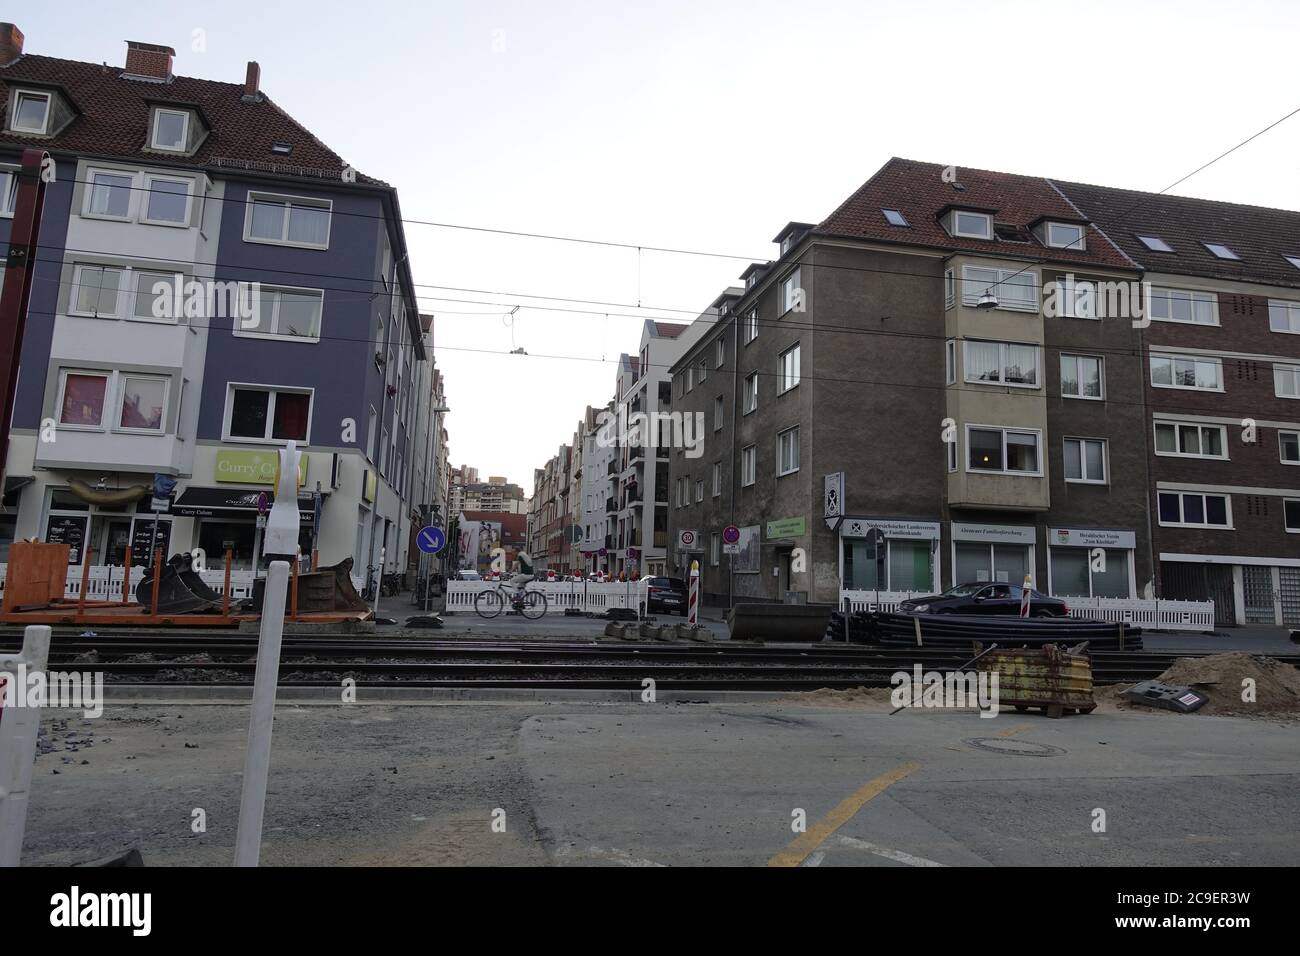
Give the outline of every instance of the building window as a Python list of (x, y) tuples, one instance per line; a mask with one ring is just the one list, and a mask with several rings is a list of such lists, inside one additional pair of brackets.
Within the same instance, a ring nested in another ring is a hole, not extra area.
[[(253, 314), (251, 318), (238, 320), (233, 333), (238, 336), (282, 338), (305, 342), (319, 342), (323, 307), (323, 290), (260, 286), (260, 295), (248, 294)], [(241, 283), (241, 296), (245, 286)], [(400, 382), (401, 371), (397, 370)]]
[(1212, 293), (1152, 287), (1149, 294), (1149, 304), (1150, 318), (1159, 321), (1216, 326), (1220, 324), (1217, 309), (1217, 297)]
[(996, 296), (998, 309), (1037, 312), (1039, 308), (1038, 286), (1036, 273), (1025, 269), (996, 269), (964, 265), (962, 277), (962, 296), (964, 305), (975, 306), (986, 292)]
[[(308, 438), (312, 395), (310, 391), (294, 391), (270, 388), (230, 385), (227, 405), (225, 438), (238, 440), (276, 442), (291, 440), (306, 442)], [(388, 442), (385, 434), (381, 448), (386, 457)]]
[(109, 373), (64, 370), (60, 375), (59, 425), (82, 429), (101, 429), (104, 421), (104, 410), (108, 393)]
[(796, 308), (803, 312), (802, 289), (800, 282), (800, 268), (796, 267), (793, 271), (786, 276), (781, 282), (780, 291), (781, 298), (780, 313), (782, 315)]
[(1099, 314), (1096, 283), (1088, 280), (1078, 280), (1072, 275), (1067, 275), (1056, 280), (1057, 294), (1056, 302), (1060, 317), (1067, 317), (1087, 319), (1099, 319)]
[(1048, 222), (1046, 228), (1047, 243), (1048, 247), (1075, 250), (1085, 250), (1084, 226), (1076, 224)]
[(118, 268), (77, 264), (74, 268), (69, 313), (74, 315), (115, 318), (119, 315), (118, 304), (123, 270)]
[(714, 401), (713, 415), (714, 421), (714, 430), (718, 430), (722, 429), (724, 421), (724, 400), (723, 396), (717, 396)]
[(1286, 464), (1300, 464), (1300, 432), (1279, 431), (1280, 461)]
[(1068, 482), (1105, 484), (1106, 480), (1106, 442), (1102, 440), (1088, 439), (1064, 438), (1065, 477)]
[(1155, 451), (1157, 455), (1228, 459), (1226, 427), (1217, 425), (1203, 425), (1172, 422), (1155, 422)]
[(1288, 533), (1300, 533), (1300, 499), (1284, 499), (1284, 522), (1285, 528)]
[(715, 342), (714, 350), (715, 352), (714, 358), (715, 368), (722, 368), (725, 361), (725, 343), (722, 337), (720, 336)]
[(1039, 370), (1040, 350), (1039, 346), (965, 340), (965, 382), (1037, 388), (1040, 380)]
[(1062, 354), (1060, 358), (1061, 366), (1061, 393), (1063, 397), (1100, 400), (1104, 398), (1103, 360), (1097, 357)]
[(699, 375), (698, 380), (702, 385), (707, 379), (707, 363), (706, 359), (702, 357), (698, 363)]
[(152, 149), (173, 152), (186, 152), (190, 115), (188, 111), (164, 109), (159, 108), (154, 111), (154, 120), (151, 144)]
[(997, 427), (967, 426), (968, 471), (1032, 475), (1040, 475), (1039, 432)]
[(953, 385), (956, 381), (956, 341), (951, 339), (946, 341), (945, 346), (945, 380), (947, 385)]
[(954, 305), (955, 299), (955, 282), (954, 271), (951, 269), (946, 269), (944, 275), (945, 308), (950, 308)]
[(882, 209), (882, 212), (889, 225), (897, 227), (908, 227), (909, 223), (900, 211), (893, 209)]
[(1277, 397), (1290, 398), (1300, 398), (1300, 366), (1293, 366), (1274, 364), (1275, 393)]
[(1160, 525), (1214, 528), (1226, 529), (1231, 527), (1231, 511), (1229, 498), (1224, 495), (1160, 491), (1158, 495), (1158, 512)]
[(1269, 303), (1270, 326), (1271, 332), (1294, 333), (1300, 334), (1300, 302), (1278, 301), (1272, 299)]
[(711, 566), (718, 566), (720, 562), (721, 548), (721, 537), (720, 533), (714, 532), (710, 534), (710, 560)]
[(89, 189), (84, 214), (89, 216), (125, 220), (130, 219), (132, 189), (135, 177), (129, 173), (110, 172), (102, 170), (90, 170), (89, 175)]
[(744, 325), (744, 344), (747, 345), (756, 339), (758, 335), (758, 330), (757, 309), (751, 309), (746, 315)]
[(748, 414), (755, 411), (758, 406), (758, 373), (754, 372), (744, 380), (743, 403), (743, 414)]
[(704, 499), (704, 480), (701, 478), (695, 480), (695, 502), (700, 504)]
[(169, 382), (166, 378), (120, 373), (120, 397), (117, 429), (127, 431), (162, 433), (165, 427), (164, 416)]
[(194, 181), (189, 179), (176, 179), (149, 175), (145, 175), (144, 180), (145, 188), (144, 209), (141, 221), (150, 224), (188, 227), (190, 212), (190, 196)]
[(52, 94), (21, 90), (15, 94), (13, 114), (10, 121), (10, 129), (15, 132), (43, 135), (47, 133), (52, 100)]
[(1137, 238), (1151, 251), (1166, 253), (1172, 253), (1173, 249), (1164, 240), (1159, 237), (1146, 235), (1138, 235)]
[(1229, 247), (1221, 243), (1202, 242), (1203, 246), (1217, 258), (1229, 260), (1239, 260), (1239, 256)]
[(1091, 548), (1054, 546), (1049, 549), (1052, 592), (1055, 596), (1072, 597), (1093, 597), (1130, 598), (1130, 551), (1126, 549), (1103, 549), (1105, 571), (1095, 569)]
[(0, 167), (0, 217), (12, 217), (16, 211), (18, 182), (17, 167)]
[(795, 426), (777, 433), (777, 473), (778, 477), (798, 472), (800, 465), (799, 427)]
[(958, 459), (959, 451), (955, 435), (952, 440), (945, 442), (946, 447), (947, 469), (950, 473), (958, 471)]
[(988, 240), (993, 238), (992, 231), (992, 218), (990, 214), (970, 212), (958, 210), (952, 214), (952, 235), (956, 237), (974, 238)]
[(800, 380), (800, 346), (797, 344), (780, 354), (779, 361), (778, 394), (783, 393), (797, 386)]
[(1155, 387), (1215, 391), (1222, 391), (1222, 369), (1220, 360), (1167, 355), (1150, 355), (1151, 384)]
[(329, 244), (332, 205), (331, 201), (258, 193), (249, 193), (246, 215), (244, 241), (275, 244), (325, 250)]
[(756, 479), (756, 445), (750, 445), (743, 448), (741, 452), (741, 483), (742, 487), (754, 486)]
[(721, 466), (721, 462), (714, 462), (712, 469), (712, 497), (719, 497), (721, 493), (722, 476)]
[(685, 374), (685, 389), (686, 393), (690, 393), (693, 389), (695, 383), (694, 380), (694, 366), (687, 366)]

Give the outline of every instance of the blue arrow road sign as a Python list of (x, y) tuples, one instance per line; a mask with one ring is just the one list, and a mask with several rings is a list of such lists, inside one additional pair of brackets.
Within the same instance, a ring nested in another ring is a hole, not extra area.
[(422, 552), (429, 554), (437, 554), (445, 545), (446, 541), (445, 534), (441, 529), (430, 526), (422, 529), (417, 536), (417, 545)]

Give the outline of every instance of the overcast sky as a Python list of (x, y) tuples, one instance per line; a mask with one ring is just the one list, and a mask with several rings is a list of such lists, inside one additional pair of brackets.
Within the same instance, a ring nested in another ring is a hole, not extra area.
[[(261, 62), (263, 91), (357, 168), (397, 186), (405, 218), (770, 258), (772, 237), (789, 220), (819, 221), (891, 156), (1157, 191), (1300, 105), (1295, 69), (1300, 4), (1292, 2), (1048, 3), (896, 2), (455, 2), (167, 3), (96, 4), (71, 0), (12, 10), (31, 53), (122, 65), (126, 39), (173, 45), (178, 74), (242, 83), (248, 59)], [(436, 314), (437, 360), (447, 378), (451, 458), (532, 488), (532, 471), (569, 440), (586, 405), (610, 398), (618, 355), (639, 347), (638, 303), (666, 310), (645, 314), (688, 321), (739, 274), (745, 262), (498, 236), (408, 223), (407, 234), (422, 310)], [(1175, 189), (1174, 193), (1300, 210), (1300, 122), (1297, 116)], [(595, 311), (595, 316), (529, 308), (530, 303)], [(605, 303), (545, 302), (525, 294)], [(195, 30), (204, 30), (205, 51), (194, 50)], [(521, 304), (510, 328), (502, 315)]]

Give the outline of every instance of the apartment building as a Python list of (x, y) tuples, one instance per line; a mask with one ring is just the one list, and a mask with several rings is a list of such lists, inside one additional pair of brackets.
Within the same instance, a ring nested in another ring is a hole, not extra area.
[(490, 476), (487, 482), (476, 482), (459, 486), (457, 498), (461, 511), (469, 511), (516, 514), (524, 514), (528, 512), (529, 502), (521, 487), (507, 481), (504, 477)]
[(582, 535), (579, 547), (583, 571), (610, 573), (610, 552), (614, 546), (614, 532), (617, 510), (618, 469), (616, 461), (618, 453), (617, 434), (602, 433), (602, 426), (614, 414), (615, 404), (612, 400), (600, 410), (589, 406), (582, 424), (581, 438), (583, 445), (580, 494), (581, 506), (580, 524)]
[(558, 574), (569, 573), (572, 568), (571, 529), (575, 527), (570, 509), (572, 450), (571, 445), (561, 445), (556, 453), (543, 468), (535, 469), (533, 494), (531, 498), (528, 523), (529, 551), (538, 572), (554, 571)]
[[(818, 224), (791, 222), (776, 235), (777, 259), (746, 268), (740, 293), (728, 289), (714, 304), (720, 314), (672, 367), (674, 411), (703, 412), (709, 422), (701, 460), (672, 454), (674, 573), (684, 574), (690, 560), (703, 558), (706, 594), (747, 599), (837, 601), (842, 589), (929, 592), (963, 581), (1020, 583), (1027, 573), (1039, 588), (1073, 595), (1134, 597), (1151, 590), (1153, 577), (1146, 509), (1147, 450), (1132, 438), (1145, 432), (1140, 331), (1125, 321), (1095, 322), (1074, 292), (1086, 277), (1126, 283), (1138, 279), (1139, 268), (1047, 180), (894, 159)], [(739, 554), (724, 554), (720, 534), (729, 523), (740, 528)], [(1046, 319), (1042, 303), (1048, 291), (1066, 301)], [(834, 509), (824, 502), (833, 487)]]
[[(175, 76), (171, 47), (128, 41), (124, 67), (26, 54), (20, 29), (0, 23), (0, 93), (6, 106), (0, 138), (1, 215), (12, 216), (12, 170), (24, 147), (41, 147), (56, 161), (56, 181), (47, 188), (39, 256), (21, 360), (0, 535), (68, 542), (72, 561), (118, 565), (131, 545), (136, 563), (146, 560), (153, 523), (148, 494), (155, 473), (177, 479), (176, 495), (160, 522), (159, 545), (172, 553), (201, 547), (215, 564), (228, 549), (237, 567), (252, 567), (257, 497), (273, 484), (276, 448), (293, 439), (304, 451), (301, 479), (302, 549), (329, 565), (351, 555), (358, 566), (405, 567), (413, 506), (411, 468), (424, 451), (414, 448), (417, 366), (427, 360), (395, 189), (357, 172), (279, 107), (261, 87), (259, 65), (250, 62), (242, 84)], [(9, 219), (0, 217), (0, 240), (8, 238)]]
[(1300, 624), (1300, 213), (1056, 181), (1055, 185), (1139, 266), (1146, 284), (1143, 382), (1147, 409), (1139, 442), (1147, 445), (1152, 483), (1148, 501), (1160, 594), (1170, 598), (1214, 599), (1220, 623)]

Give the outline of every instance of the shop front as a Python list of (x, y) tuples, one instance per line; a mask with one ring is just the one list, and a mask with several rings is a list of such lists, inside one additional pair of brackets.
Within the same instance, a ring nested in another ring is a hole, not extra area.
[(977, 524), (953, 521), (950, 526), (953, 561), (953, 585), (988, 582), (1022, 584), (1027, 573), (1036, 584), (1035, 561), (1036, 528), (1032, 526)]
[[(183, 491), (172, 506), (171, 514), (194, 518), (197, 526), (195, 547), (202, 549), (209, 564), (214, 567), (223, 565), (225, 552), (232, 551), (232, 568), (245, 570), (253, 568), (255, 551), (258, 545), (258, 500), (266, 492), (257, 490), (198, 487), (191, 486)], [(310, 555), (313, 546), (315, 507), (313, 496), (298, 497), (300, 520), (299, 545), (304, 555)], [(266, 567), (264, 556), (260, 556), (259, 567)]]
[(172, 520), (168, 515), (155, 516), (150, 507), (150, 498), (147, 494), (136, 502), (121, 504), (109, 504), (87, 501), (69, 488), (51, 487), (46, 490), (42, 539), (47, 542), (69, 545), (68, 561), (70, 565), (80, 565), (89, 551), (91, 566), (124, 566), (127, 547), (131, 548), (133, 565), (148, 564), (151, 545), (167, 554), (171, 543)]
[[(844, 590), (876, 590), (894, 593), (933, 593), (940, 590), (940, 564), (939, 555), (940, 523), (911, 519), (871, 517), (846, 517), (840, 526), (842, 581)], [(880, 547), (875, 549), (871, 535), (874, 528), (880, 535)]]
[(1051, 594), (1061, 597), (1083, 597), (1132, 598), (1136, 595), (1134, 556), (1137, 534), (1132, 530), (1048, 528), (1048, 586)]

